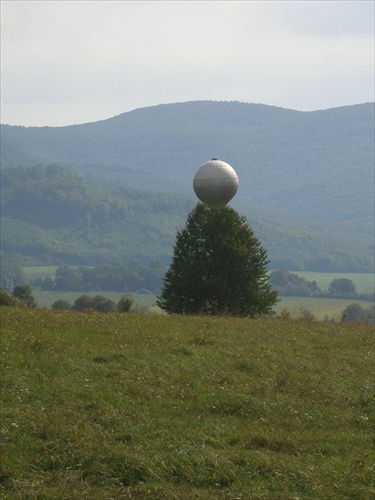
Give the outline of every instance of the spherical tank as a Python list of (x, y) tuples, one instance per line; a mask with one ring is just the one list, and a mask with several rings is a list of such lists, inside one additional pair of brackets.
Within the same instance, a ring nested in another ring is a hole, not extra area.
[(193, 181), (193, 186), (196, 196), (204, 203), (208, 205), (217, 205), (226, 204), (233, 198), (237, 191), (239, 182), (238, 177), (234, 169), (227, 162), (225, 162), (215, 158), (201, 165), (196, 172)]

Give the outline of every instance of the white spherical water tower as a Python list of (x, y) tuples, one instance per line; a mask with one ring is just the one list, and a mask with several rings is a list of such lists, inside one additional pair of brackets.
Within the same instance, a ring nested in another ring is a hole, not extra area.
[(204, 203), (208, 205), (225, 205), (233, 198), (237, 191), (239, 182), (238, 177), (234, 169), (227, 163), (221, 160), (215, 158), (201, 165), (196, 172), (193, 181), (193, 186), (196, 196)]

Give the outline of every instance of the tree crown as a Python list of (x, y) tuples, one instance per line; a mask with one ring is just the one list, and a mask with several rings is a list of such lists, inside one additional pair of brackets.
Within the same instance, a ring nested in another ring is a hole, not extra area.
[(158, 300), (158, 305), (168, 312), (194, 314), (228, 314), (240, 316), (257, 316), (263, 314), (270, 314), (277, 299), (276, 292), (270, 290), (266, 268), (268, 262), (266, 253), (243, 218), (234, 209), (223, 205), (212, 207), (199, 203), (188, 216), (185, 228), (177, 232), (172, 262), (164, 277), (162, 293)]

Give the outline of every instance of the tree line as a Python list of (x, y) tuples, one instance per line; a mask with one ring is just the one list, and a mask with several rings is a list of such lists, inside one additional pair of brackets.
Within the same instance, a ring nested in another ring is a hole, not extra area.
[(336, 278), (329, 284), (328, 291), (322, 291), (318, 286), (316, 281), (309, 282), (306, 278), (299, 276), (284, 269), (279, 269), (270, 273), (269, 282), (274, 290), (281, 296), (290, 296), (326, 298), (342, 298), (349, 299), (374, 301), (374, 294), (358, 294), (354, 283), (350, 279), (344, 278)]
[[(125, 295), (121, 297), (117, 304), (113, 300), (101, 295), (91, 297), (86, 294), (82, 294), (71, 305), (68, 301), (61, 299), (55, 301), (51, 308), (56, 310), (65, 311), (69, 310), (82, 312), (90, 310), (102, 313), (112, 313), (116, 312), (123, 313), (127, 313), (135, 309), (135, 304), (129, 296)], [(0, 288), (0, 306), (37, 308), (38, 304), (33, 296), (32, 291), (29, 285), (25, 284), (16, 286), (11, 294)], [(372, 325), (375, 324), (375, 309), (374, 305), (365, 308), (357, 303), (351, 303), (341, 313), (341, 323), (366, 324)], [(313, 314), (306, 310), (303, 310), (297, 319), (308, 322), (316, 320)], [(283, 311), (278, 318), (285, 319), (292, 319), (292, 316), (287, 311)]]
[(46, 291), (106, 291), (148, 293), (159, 294), (162, 279), (167, 267), (159, 261), (153, 261), (149, 266), (141, 264), (140, 262), (132, 262), (125, 265), (117, 263), (92, 267), (83, 266), (79, 267), (60, 266), (55, 270), (55, 278), (47, 277), (43, 279), (39, 278), (33, 280), (32, 285)]
[[(62, 310), (84, 311), (91, 310), (103, 313), (117, 312), (126, 313), (130, 311), (135, 305), (133, 300), (127, 295), (123, 295), (120, 299), (117, 304), (113, 300), (102, 295), (97, 295), (93, 297), (83, 294), (76, 299), (72, 305), (67, 301), (60, 299), (54, 302), (51, 309)], [(0, 306), (35, 308), (39, 307), (28, 284), (22, 284), (16, 286), (10, 294), (5, 289), (0, 289)]]

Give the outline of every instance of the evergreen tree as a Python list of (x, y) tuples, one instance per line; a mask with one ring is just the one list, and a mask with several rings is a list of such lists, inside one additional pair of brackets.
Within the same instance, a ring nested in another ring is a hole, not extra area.
[(188, 216), (185, 229), (178, 231), (171, 265), (164, 276), (162, 292), (156, 304), (169, 313), (203, 314), (218, 315), (224, 314), (253, 317), (271, 313), (274, 305), (277, 301), (277, 294), (269, 287), (266, 266), (268, 262), (266, 251), (260, 246), (260, 242), (255, 238), (244, 217), (240, 217), (234, 209), (223, 205), (212, 207), (199, 203)]

